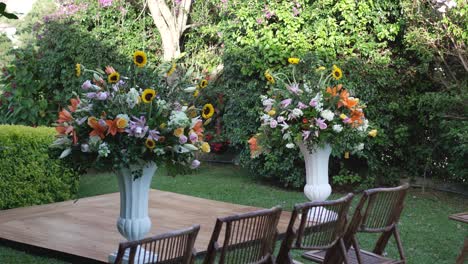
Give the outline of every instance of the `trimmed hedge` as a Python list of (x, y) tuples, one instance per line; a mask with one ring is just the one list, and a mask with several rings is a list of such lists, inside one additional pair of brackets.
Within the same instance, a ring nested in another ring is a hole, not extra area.
[(79, 178), (77, 173), (65, 167), (60, 160), (49, 156), (49, 146), (54, 139), (55, 130), (53, 128), (41, 127), (36, 128), (24, 126), (4, 125), (0, 125), (0, 209), (6, 209), (32, 205), (48, 203), (66, 200), (72, 198), (76, 195), (78, 188)]

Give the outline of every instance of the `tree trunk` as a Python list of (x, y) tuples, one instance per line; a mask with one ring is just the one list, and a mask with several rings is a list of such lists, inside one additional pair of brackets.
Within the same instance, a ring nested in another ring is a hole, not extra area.
[(168, 6), (165, 0), (148, 0), (148, 6), (155, 24), (161, 36), (163, 49), (163, 58), (168, 61), (178, 57), (181, 53), (181, 48), (180, 41), (184, 31), (188, 28), (187, 23), (192, 1), (190, 0), (182, 0), (178, 3), (172, 0), (172, 7)]

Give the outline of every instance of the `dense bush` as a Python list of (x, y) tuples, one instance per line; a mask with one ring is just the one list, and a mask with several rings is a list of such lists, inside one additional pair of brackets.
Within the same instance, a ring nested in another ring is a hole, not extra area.
[[(150, 61), (158, 60), (154, 55), (159, 52), (159, 38), (151, 26), (153, 22), (150, 16), (141, 13), (141, 6), (119, 1), (108, 7), (101, 6), (98, 1), (62, 1), (58, 9), (51, 13), (43, 12), (42, 16), (32, 12), (30, 16), (41, 18), (29, 28), (31, 35), (24, 32), (26, 44), (14, 52), (16, 57), (2, 81), (5, 85), (4, 90), (8, 96), (0, 97), (2, 104), (0, 108), (0, 122), (29, 125), (50, 125), (56, 118), (58, 110), (67, 103), (72, 95), (72, 91), (79, 88), (83, 80), (76, 77), (75, 68), (76, 63), (84, 65), (91, 69), (102, 68), (111, 64), (121, 73), (127, 72), (123, 67), (132, 57), (133, 52), (138, 49), (145, 50), (149, 56)], [(38, 1), (39, 5), (45, 1)]]
[[(231, 141), (242, 149), (244, 164), (263, 177), (277, 179), (285, 185), (301, 186), (303, 182), (303, 162), (297, 151), (278, 149), (262, 157), (253, 160), (248, 157), (245, 142), (256, 130), (258, 123), (259, 95), (265, 92), (267, 88), (263, 75), (264, 71), (285, 65), (289, 56), (300, 56), (308, 63), (306, 54), (310, 54), (326, 65), (337, 64), (344, 69), (344, 85), (368, 103), (367, 115), (379, 128), (379, 136), (372, 142), (366, 145), (364, 158), (352, 157), (350, 161), (337, 156), (331, 163), (332, 174), (342, 175), (341, 171), (351, 170), (360, 173), (362, 182), (367, 185), (377, 179), (380, 183), (393, 184), (402, 177), (429, 176), (467, 183), (468, 175), (466, 164), (467, 152), (467, 134), (466, 103), (467, 71), (463, 69), (463, 61), (456, 60), (458, 50), (466, 59), (466, 49), (454, 50), (447, 39), (454, 38), (458, 47), (466, 47), (466, 36), (460, 28), (467, 28), (466, 13), (467, 5), (462, 3), (445, 14), (440, 14), (430, 2), (422, 1), (393, 1), (324, 1), (309, 2), (304, 1), (252, 2), (237, 2), (224, 9), (224, 19), (219, 24), (224, 46), (224, 73), (218, 87), (230, 95), (224, 117), (226, 132)], [(452, 35), (441, 39), (443, 23), (453, 31)], [(418, 36), (418, 32), (426, 31), (425, 39)], [(428, 16), (436, 23), (426, 23)], [(456, 23), (450, 21), (449, 16), (454, 16)]]
[(64, 166), (59, 160), (49, 157), (48, 152), (49, 145), (53, 142), (54, 138), (55, 130), (51, 128), (41, 127), (36, 128), (19, 126), (0, 125), (0, 209), (5, 209), (31, 205), (55, 202), (73, 198), (77, 192), (78, 182), (78, 178), (77, 174)]

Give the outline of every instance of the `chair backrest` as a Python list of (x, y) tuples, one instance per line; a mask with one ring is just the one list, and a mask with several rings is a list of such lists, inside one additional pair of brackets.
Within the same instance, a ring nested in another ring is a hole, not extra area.
[(135, 241), (125, 242), (120, 243), (118, 253), (116, 259), (115, 264), (121, 264), (125, 253), (129, 254), (129, 264), (138, 263), (178, 264), (190, 264), (194, 256), (194, 245), (200, 226), (198, 225), (193, 226), (193, 227), (163, 234)]
[[(277, 232), (277, 225), (282, 211), (280, 207), (274, 207), (274, 208), (225, 217), (223, 218), (218, 218), (207, 250), (207, 254), (203, 264), (211, 264), (215, 263), (224, 264), (263, 263), (272, 258)], [(222, 247), (220, 247), (219, 238), (223, 236)], [(224, 231), (224, 235), (221, 235), (222, 231)]]
[(287, 236), (294, 234), (295, 238), (291, 248), (300, 249), (326, 249), (332, 247), (342, 236), (346, 228), (346, 217), (354, 194), (349, 193), (349, 194), (337, 200), (324, 201), (320, 202), (309, 202), (295, 205), (288, 228), (288, 232)]
[[(397, 224), (404, 206), (404, 201), (409, 185), (406, 184), (401, 186), (392, 188), (379, 188), (367, 190), (365, 191), (357, 207), (352, 221), (357, 228), (357, 232), (385, 232), (390, 230)], [(360, 222), (357, 226), (355, 222)]]

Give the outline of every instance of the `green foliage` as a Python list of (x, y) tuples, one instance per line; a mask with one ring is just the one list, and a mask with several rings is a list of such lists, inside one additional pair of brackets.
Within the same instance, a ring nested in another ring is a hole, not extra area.
[(132, 57), (133, 52), (138, 49), (146, 51), (150, 61), (159, 61), (154, 55), (159, 53), (159, 39), (150, 26), (153, 23), (151, 17), (141, 13), (141, 5), (114, 2), (112, 7), (101, 7), (97, 1), (86, 1), (82, 0), (67, 4), (62, 3), (59, 9), (51, 14), (46, 12), (47, 8), (43, 8), (42, 17), (36, 13), (30, 13), (34, 17), (42, 18), (34, 24), (33, 38), (27, 38), (29, 42), (15, 51), (15, 59), (6, 79), (0, 79), (0, 83), (5, 85), (4, 90), (12, 95), (7, 98), (2, 98), (3, 104), (0, 108), (0, 122), (29, 125), (50, 125), (56, 118), (58, 110), (67, 104), (74, 90), (79, 89), (83, 80), (75, 77), (75, 63), (81, 63), (92, 69), (101, 68), (111, 64), (119, 72), (126, 72), (124, 66)]
[[(290, 56), (308, 57), (310, 53), (325, 65), (336, 64), (342, 68), (344, 74), (343, 85), (367, 103), (366, 116), (378, 129), (378, 136), (366, 143), (363, 157), (358, 159), (361, 167), (347, 169), (367, 175), (381, 184), (396, 184), (400, 178), (426, 175), (464, 183), (468, 182), (466, 144), (467, 140), (466, 99), (467, 75), (462, 61), (467, 51), (456, 47), (466, 47), (466, 33), (459, 28), (467, 28), (466, 12), (467, 4), (461, 3), (445, 15), (436, 14), (428, 1), (334, 1), (322, 0), (311, 2), (294, 1), (236, 2), (225, 7), (222, 20), (219, 25), (225, 50), (223, 55), (224, 71), (218, 85), (229, 97), (224, 116), (225, 128), (228, 138), (241, 149), (247, 149), (246, 141), (254, 134), (259, 124), (257, 112), (260, 108), (258, 97), (268, 90), (263, 75), (264, 70), (282, 67)], [(283, 149), (273, 149), (270, 153), (258, 159), (249, 159), (247, 151), (242, 151), (244, 165), (256, 172), (258, 176), (276, 180), (287, 186), (301, 186), (303, 179), (303, 162), (297, 152), (289, 152)], [(450, 36), (443, 34), (445, 28), (452, 28)]]
[(76, 173), (65, 166), (57, 159), (49, 157), (48, 152), (49, 145), (53, 142), (55, 131), (51, 128), (42, 127), (34, 128), (30, 127), (2, 125), (0, 129), (0, 174), (0, 209), (5, 209), (61, 201), (73, 198), (77, 192), (78, 186), (78, 177)]

